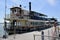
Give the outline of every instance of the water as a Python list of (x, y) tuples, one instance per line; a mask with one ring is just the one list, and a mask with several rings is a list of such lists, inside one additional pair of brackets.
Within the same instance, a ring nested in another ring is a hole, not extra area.
[(4, 27), (3, 29), (4, 24), (0, 23), (0, 37), (2, 37), (3, 36), (5, 32), (4, 31)]

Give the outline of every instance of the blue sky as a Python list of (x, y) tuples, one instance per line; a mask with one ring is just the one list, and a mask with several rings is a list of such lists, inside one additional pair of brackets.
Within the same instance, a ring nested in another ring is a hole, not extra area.
[[(22, 8), (26, 9), (27, 11), (29, 7), (29, 3), (28, 5), (29, 1), (31, 1), (32, 5), (32, 10), (38, 12), (48, 15), (48, 17), (54, 17), (58, 19), (60, 22), (60, 14), (59, 16), (60, 12), (60, 0), (11, 0), (7, 0), (7, 7), (6, 12), (7, 10), (6, 14), (10, 14), (10, 10), (9, 9), (14, 6), (19, 6), (21, 3), (22, 7)], [(5, 6), (4, 8), (5, 4), (5, 0), (0, 0), (0, 22), (1, 22), (5, 21), (3, 20), (4, 18), (5, 10)]]

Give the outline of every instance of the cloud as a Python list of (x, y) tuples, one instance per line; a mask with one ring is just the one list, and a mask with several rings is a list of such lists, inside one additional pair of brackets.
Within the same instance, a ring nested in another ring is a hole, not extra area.
[(52, 6), (54, 6), (56, 4), (56, 0), (45, 0)]

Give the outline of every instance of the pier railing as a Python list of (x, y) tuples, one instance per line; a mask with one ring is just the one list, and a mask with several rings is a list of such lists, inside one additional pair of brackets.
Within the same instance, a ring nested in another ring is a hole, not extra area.
[(34, 40), (60, 40), (60, 37), (55, 36), (51, 36), (43, 35), (32, 35), (34, 36)]

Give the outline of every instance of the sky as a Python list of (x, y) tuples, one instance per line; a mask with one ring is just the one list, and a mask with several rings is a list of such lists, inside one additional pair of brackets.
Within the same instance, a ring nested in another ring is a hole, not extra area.
[[(7, 6), (6, 10), (6, 14), (10, 14), (10, 8), (15, 6), (19, 6), (21, 3), (22, 7), (23, 8), (27, 10), (29, 10), (29, 2), (31, 2), (31, 4), (32, 10), (40, 13), (48, 15), (48, 17), (53, 17), (58, 19), (59, 22), (60, 20), (60, 14), (59, 16), (60, 12), (60, 0), (6, 0), (6, 6)], [(0, 0), (0, 23), (3, 22), (4, 22), (5, 10), (5, 0)]]

